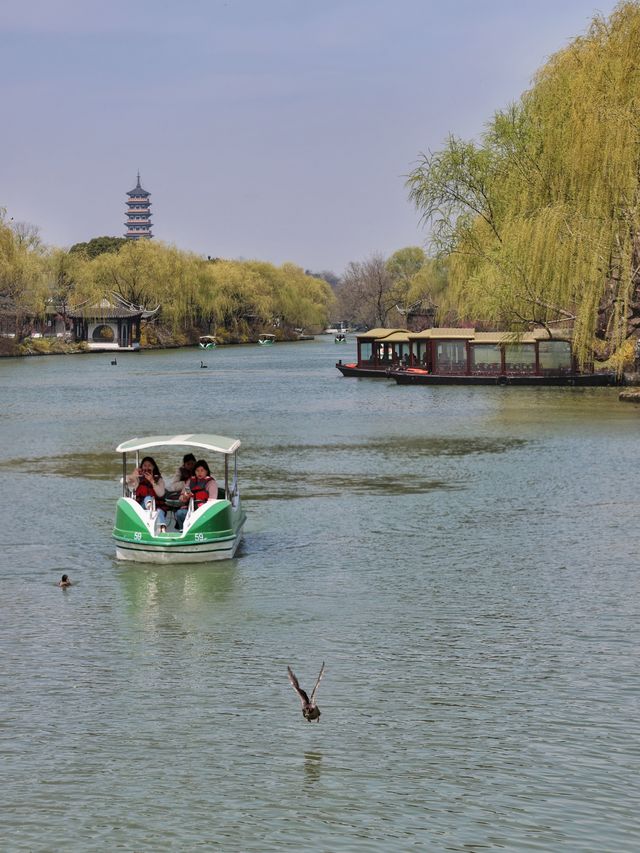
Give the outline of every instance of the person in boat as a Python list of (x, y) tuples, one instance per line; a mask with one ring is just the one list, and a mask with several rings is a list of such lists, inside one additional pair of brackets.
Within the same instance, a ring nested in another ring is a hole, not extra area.
[(60, 581), (59, 581), (57, 585), (61, 588), (66, 588), (72, 585), (72, 583), (69, 578), (67, 574), (63, 574)]
[(182, 465), (177, 468), (167, 490), (167, 491), (180, 493), (194, 474), (196, 462), (196, 456), (192, 453), (186, 453), (183, 457)]
[(205, 460), (196, 460), (194, 474), (186, 484), (180, 496), (183, 506), (175, 512), (175, 522), (176, 530), (181, 530), (188, 511), (188, 505), (193, 496), (195, 510), (207, 502), (217, 500), (218, 486), (216, 480), (211, 474), (208, 464)]
[(135, 492), (135, 498), (145, 509), (149, 508), (151, 502), (155, 499), (157, 511), (157, 518), (162, 533), (166, 528), (166, 506), (164, 499), (166, 489), (165, 484), (155, 460), (148, 456), (142, 459), (140, 466), (127, 476), (127, 483), (130, 489)]

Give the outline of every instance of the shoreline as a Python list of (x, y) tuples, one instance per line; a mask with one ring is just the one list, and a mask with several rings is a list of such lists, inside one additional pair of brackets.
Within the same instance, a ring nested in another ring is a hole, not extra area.
[[(197, 343), (185, 343), (147, 344), (136, 350), (120, 349), (89, 349), (84, 341), (73, 344), (59, 344), (60, 349), (44, 350), (37, 350), (22, 352), (12, 352), (0, 351), (0, 358), (27, 358), (36, 357), (99, 354), (113, 356), (135, 354), (144, 352), (171, 349), (192, 348), (207, 352), (211, 350), (201, 349)], [(240, 346), (256, 346), (258, 341), (232, 341), (218, 344), (216, 348), (222, 348)], [(309, 335), (298, 338), (293, 338), (278, 340), (277, 344), (301, 343), (315, 340), (317, 336)], [(17, 344), (16, 349), (22, 345)]]

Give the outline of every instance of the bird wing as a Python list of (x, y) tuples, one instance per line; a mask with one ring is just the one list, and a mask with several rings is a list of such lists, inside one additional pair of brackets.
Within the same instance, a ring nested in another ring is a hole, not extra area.
[(293, 672), (289, 666), (287, 668), (289, 680), (292, 686), (298, 695), (302, 703), (302, 708), (306, 707), (309, 703), (309, 699), (307, 694), (299, 685), (298, 680)]
[(313, 705), (316, 693), (318, 689), (321, 680), (324, 674), (325, 667), (325, 663), (323, 662), (316, 682), (311, 694), (310, 704)]

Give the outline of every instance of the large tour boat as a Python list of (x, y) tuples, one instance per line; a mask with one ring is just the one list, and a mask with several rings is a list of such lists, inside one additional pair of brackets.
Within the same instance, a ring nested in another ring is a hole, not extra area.
[(478, 332), (472, 328), (433, 328), (417, 333), (394, 329), (375, 329), (357, 337), (357, 362), (344, 365), (341, 360), (335, 365), (345, 376), (390, 377), (400, 384), (559, 385), (597, 386), (618, 384), (615, 373), (608, 371), (595, 371), (592, 366), (581, 370), (573, 353), (570, 334), (537, 329), (517, 337), (504, 332)]
[[(241, 540), (246, 516), (241, 504), (237, 476), (237, 452), (240, 446), (240, 440), (211, 434), (186, 434), (170, 436), (165, 435), (136, 438), (123, 442), (115, 450), (122, 454), (123, 496), (118, 499), (113, 537), (116, 542), (116, 558), (122, 560), (152, 563), (186, 563), (205, 562), (232, 558)], [(218, 500), (210, 500), (196, 508), (191, 498), (182, 530), (172, 529), (169, 519), (171, 510), (182, 506), (178, 501), (165, 500), (169, 508), (167, 528), (159, 523), (158, 512), (154, 502), (147, 508), (143, 508), (127, 485), (127, 453), (135, 453), (136, 468), (139, 467), (140, 452), (185, 448), (221, 455), (224, 466), (224, 487), (219, 481)]]

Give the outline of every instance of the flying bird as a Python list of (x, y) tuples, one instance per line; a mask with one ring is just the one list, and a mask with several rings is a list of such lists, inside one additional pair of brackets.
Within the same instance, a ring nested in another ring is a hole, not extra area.
[(316, 682), (310, 697), (307, 694), (299, 685), (298, 680), (290, 667), (287, 667), (289, 681), (301, 700), (303, 717), (308, 721), (319, 720), (321, 712), (315, 703), (315, 698), (317, 690), (324, 673), (325, 663), (323, 662)]

